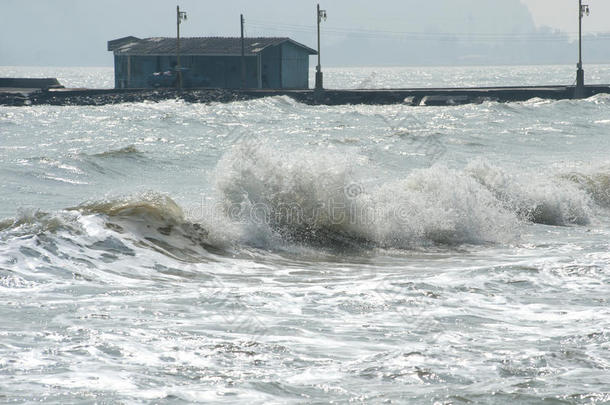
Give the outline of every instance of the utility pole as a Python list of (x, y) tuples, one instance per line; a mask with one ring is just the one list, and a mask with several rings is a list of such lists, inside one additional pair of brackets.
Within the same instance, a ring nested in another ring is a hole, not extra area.
[(575, 98), (581, 98), (585, 97), (584, 77), (584, 73), (582, 59), (582, 21), (585, 14), (588, 16), (590, 14), (589, 5), (582, 5), (582, 0), (579, 0), (579, 45), (578, 43), (579, 51), (579, 58), (577, 66), (577, 76), (575, 92)]
[(322, 20), (326, 20), (327, 14), (325, 10), (321, 10), (319, 3), (317, 6), (317, 32), (318, 54), (318, 63), (316, 68), (315, 85), (315, 91), (323, 91), (323, 74), (321, 68), (321, 57), (320, 34), (320, 25)]
[(246, 89), (246, 69), (245, 52), (245, 48), (244, 27), (245, 21), (243, 15), (243, 14), (240, 15), (241, 35), (241, 85), (242, 89)]
[(177, 66), (176, 64), (177, 78), (178, 78), (177, 83), (178, 90), (182, 91), (182, 70), (180, 60), (180, 25), (183, 20), (187, 20), (187, 16), (186, 12), (181, 12), (179, 6), (177, 6)]

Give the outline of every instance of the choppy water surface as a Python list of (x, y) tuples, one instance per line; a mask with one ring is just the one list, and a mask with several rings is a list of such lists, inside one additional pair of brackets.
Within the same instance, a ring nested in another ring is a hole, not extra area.
[[(372, 106), (304, 106), (284, 97), (229, 104), (196, 105), (175, 101), (95, 107), (0, 107), (0, 402), (109, 403), (209, 402), (216, 403), (528, 403), (575, 404), (610, 403), (610, 95), (579, 101), (546, 101), (442, 107)], [(486, 77), (544, 76), (548, 67), (509, 69), (435, 69), (429, 85), (442, 85), (452, 73), (454, 85), (486, 84)], [(334, 81), (353, 88), (374, 69), (337, 70)], [(373, 76), (403, 80), (403, 71), (385, 69)], [(92, 72), (76, 70), (64, 74), (76, 82)], [(102, 73), (86, 79), (103, 83)], [(601, 81), (609, 68), (599, 66)]]

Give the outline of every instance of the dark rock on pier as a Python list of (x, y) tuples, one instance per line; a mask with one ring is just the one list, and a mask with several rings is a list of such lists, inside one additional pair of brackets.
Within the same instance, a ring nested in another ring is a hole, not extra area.
[[(575, 98), (575, 86), (488, 87), (476, 88), (434, 88), (327, 90), (320, 91), (308, 90), (228, 89), (186, 89), (181, 91), (173, 88), (153, 89), (64, 89), (60, 85), (43, 88), (0, 88), (0, 105), (12, 106), (39, 105), (84, 106), (140, 102), (157, 102), (170, 99), (180, 99), (190, 103), (202, 103), (242, 101), (274, 96), (286, 96), (304, 104), (315, 105), (330, 105), (363, 104), (376, 105), (403, 104), (417, 106), (446, 106), (479, 103), (487, 101), (508, 102), (516, 102), (536, 98), (559, 100)], [(582, 97), (587, 97), (602, 93), (610, 93), (610, 85), (593, 85), (584, 87)]]
[(117, 90), (98, 90), (76, 89), (74, 90), (48, 91), (44, 91), (31, 94), (29, 98), (31, 105), (39, 105), (43, 104), (52, 105), (79, 105), (83, 106), (141, 102), (157, 102), (170, 99), (181, 99), (187, 102), (196, 103), (227, 102), (242, 100), (239, 95), (232, 91), (219, 89), (207, 90), (194, 90), (180, 91), (173, 89), (167, 89)]

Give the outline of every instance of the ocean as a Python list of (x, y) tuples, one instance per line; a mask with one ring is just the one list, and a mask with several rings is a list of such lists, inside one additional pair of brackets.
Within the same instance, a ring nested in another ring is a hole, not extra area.
[[(332, 403), (485, 404), (610, 404), (610, 95), (598, 95), (586, 100), (497, 102), (448, 107), (374, 106), (307, 106), (282, 96), (227, 104), (191, 104), (177, 100), (98, 106), (0, 107), (0, 403), (123, 404), (177, 403), (319, 404)], [(336, 88), (573, 84), (574, 66), (511, 66), (507, 67), (369, 68), (325, 68), (325, 85)], [(67, 87), (113, 87), (111, 68), (48, 68), (0, 67), (0, 76), (57, 77)], [(610, 65), (585, 66), (588, 83), (610, 83)]]

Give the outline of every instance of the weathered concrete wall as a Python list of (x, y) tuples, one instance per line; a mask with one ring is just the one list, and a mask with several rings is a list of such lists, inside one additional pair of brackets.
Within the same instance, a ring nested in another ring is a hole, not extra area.
[(55, 88), (62, 87), (58, 80), (54, 78), (0, 78), (0, 88), (38, 88), (42, 89), (49, 88)]

